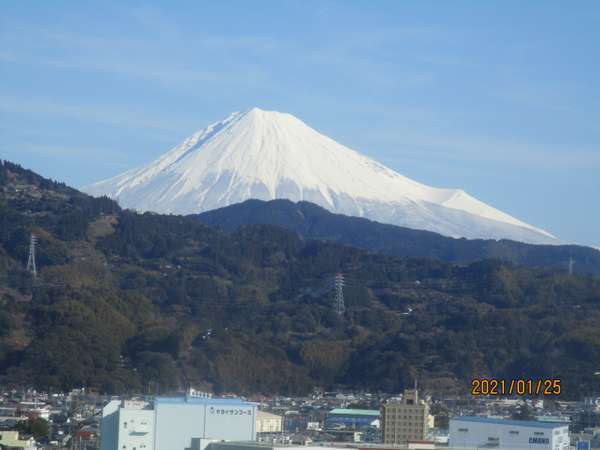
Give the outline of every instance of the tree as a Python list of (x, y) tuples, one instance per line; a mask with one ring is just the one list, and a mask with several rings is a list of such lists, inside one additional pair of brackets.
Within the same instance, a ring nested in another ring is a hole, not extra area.
[(528, 403), (523, 402), (522, 404), (518, 406), (516, 411), (512, 414), (512, 419), (517, 420), (526, 421), (531, 420), (535, 420), (535, 417), (532, 410), (527, 404)]
[(44, 419), (40, 417), (31, 417), (26, 421), (19, 422), (16, 426), (17, 430), (31, 435), (37, 440), (48, 436), (49, 432), (49, 423)]

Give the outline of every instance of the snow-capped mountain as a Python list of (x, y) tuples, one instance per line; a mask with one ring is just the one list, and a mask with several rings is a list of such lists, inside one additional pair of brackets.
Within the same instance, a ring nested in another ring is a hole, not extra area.
[(523, 222), (480, 201), (461, 190), (430, 187), (412, 180), (353, 150), (321, 134), (290, 114), (254, 108), (242, 113), (234, 113), (224, 120), (213, 124), (193, 135), (153, 162), (83, 188), (85, 192), (95, 195), (106, 195), (118, 201), (121, 206), (138, 210), (180, 214), (197, 213), (225, 206), (252, 198), (267, 200), (279, 198), (316, 203), (334, 212), (412, 228), (429, 230), (453, 237), (508, 239), (534, 243), (559, 243), (552, 234)]

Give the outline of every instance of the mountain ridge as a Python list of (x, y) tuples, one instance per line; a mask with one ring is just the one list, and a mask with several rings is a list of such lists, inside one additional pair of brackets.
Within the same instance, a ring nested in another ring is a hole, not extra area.
[(141, 167), (135, 168), (109, 179), (84, 187), (84, 191), (93, 195), (106, 195), (118, 201), (124, 207), (144, 211), (181, 214), (199, 213), (254, 198), (264, 200), (280, 198), (315, 203), (331, 211), (411, 228), (433, 231), (452, 237), (510, 239), (535, 243), (558, 243), (557, 238), (549, 233), (519, 220), (480, 201), (460, 189), (434, 188), (415, 181), (325, 136), (290, 114), (253, 108), (242, 113), (236, 113), (197, 132), (159, 158)]
[[(470, 380), (487, 376), (510, 379), (522, 376), (562, 379), (564, 399), (582, 398), (598, 383), (594, 374), (600, 354), (600, 277), (533, 269), (490, 259), (460, 266), (426, 258), (403, 258), (388, 256), (334, 243), (301, 238), (297, 233), (273, 225), (245, 225), (229, 234), (200, 222), (196, 217), (124, 211), (111, 199), (90, 197), (7, 161), (0, 163), (0, 385), (32, 387), (47, 391), (66, 390), (83, 386), (109, 393), (169, 393), (191, 383), (206, 391), (243, 394), (304, 395), (315, 388), (364, 390), (396, 393), (412, 385), (416, 377), (425, 391), (444, 396), (467, 396)], [(333, 278), (341, 270), (345, 276), (345, 315), (338, 316), (334, 308)], [(26, 268), (31, 232), (37, 236), (37, 280)]]
[(600, 274), (600, 251), (590, 247), (575, 245), (536, 245), (507, 240), (456, 239), (425, 230), (418, 230), (380, 223), (366, 219), (332, 213), (317, 205), (309, 202), (292, 202), (284, 199), (267, 201), (253, 199), (237, 204), (198, 214), (197, 218), (208, 225), (215, 226), (229, 233), (244, 225), (263, 224), (280, 226), (298, 233), (306, 239), (317, 239), (355, 247), (389, 255), (404, 257), (429, 257), (448, 262), (463, 264), (485, 259), (497, 259), (531, 267), (538, 267), (567, 272), (569, 259), (574, 258), (576, 272)]

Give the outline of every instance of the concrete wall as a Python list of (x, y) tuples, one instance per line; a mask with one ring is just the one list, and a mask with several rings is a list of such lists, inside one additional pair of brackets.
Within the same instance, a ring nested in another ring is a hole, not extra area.
[(154, 411), (150, 409), (129, 409), (121, 408), (119, 411), (119, 427), (118, 450), (154, 450)]
[(205, 405), (199, 404), (178, 404), (159, 403), (155, 405), (155, 420), (156, 424), (155, 435), (155, 450), (184, 450), (192, 447), (192, 439), (204, 438), (204, 433)]
[(118, 440), (119, 418), (118, 410), (119, 410), (121, 404), (121, 400), (113, 400), (103, 407), (100, 433), (101, 431), (101, 445), (100, 450), (116, 450), (118, 447)]

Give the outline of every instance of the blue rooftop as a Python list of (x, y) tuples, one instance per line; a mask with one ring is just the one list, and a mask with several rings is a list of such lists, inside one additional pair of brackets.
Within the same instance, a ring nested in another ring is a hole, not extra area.
[(329, 412), (330, 415), (342, 415), (355, 416), (359, 416), (380, 417), (380, 411), (378, 410), (353, 409), (336, 408)]
[(255, 403), (245, 401), (240, 399), (230, 398), (210, 398), (187, 396), (189, 397), (181, 396), (179, 397), (155, 397), (155, 403), (160, 404), (213, 404), (226, 405), (245, 406), (254, 405)]
[(507, 419), (492, 418), (476, 416), (461, 416), (450, 419), (453, 420), (457, 420), (467, 422), (484, 423), (502, 425), (509, 425), (525, 427), (552, 429), (560, 427), (568, 426), (568, 424), (563, 422), (554, 422), (526, 421)]

